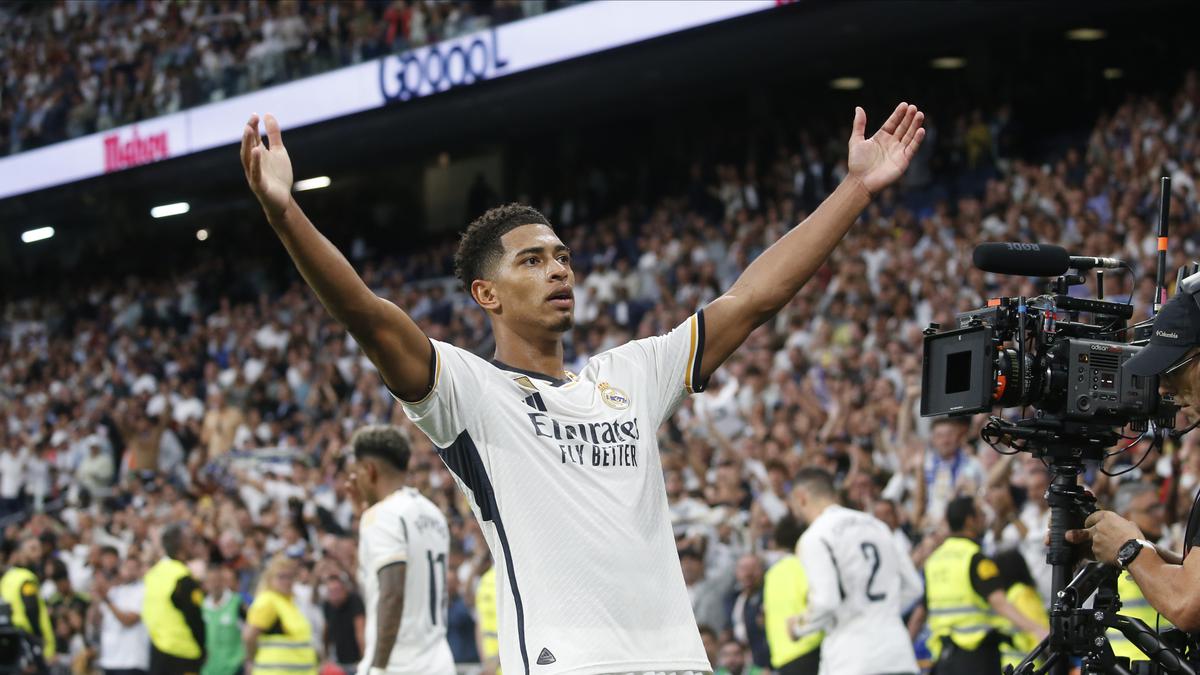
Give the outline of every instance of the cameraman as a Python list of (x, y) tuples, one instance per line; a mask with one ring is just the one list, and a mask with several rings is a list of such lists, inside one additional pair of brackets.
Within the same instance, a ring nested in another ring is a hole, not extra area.
[[(1187, 530), (1184, 554), (1156, 548), (1136, 524), (1110, 511), (1096, 511), (1085, 522), (1086, 529), (1069, 531), (1066, 535), (1068, 541), (1077, 544), (1090, 542), (1094, 556), (1098, 561), (1123, 567), (1132, 577), (1150, 605), (1175, 626), (1187, 632), (1200, 631), (1200, 557), (1192, 556), (1185, 560), (1187, 550), (1200, 541), (1197, 523), (1200, 516), (1194, 503)], [(1125, 364), (1125, 368), (1137, 376), (1160, 376), (1160, 393), (1174, 395), (1176, 403), (1182, 408), (1194, 405), (1200, 376), (1200, 309), (1189, 293), (1176, 296), (1165, 305), (1155, 319), (1149, 344)]]

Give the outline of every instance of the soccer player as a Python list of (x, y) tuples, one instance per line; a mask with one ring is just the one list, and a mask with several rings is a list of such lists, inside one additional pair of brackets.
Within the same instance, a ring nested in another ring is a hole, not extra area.
[(790, 502), (795, 515), (809, 524), (797, 545), (797, 553), (808, 576), (808, 612), (792, 621), (793, 638), (824, 629), (819, 672), (823, 675), (860, 675), (919, 672), (908, 630), (901, 619), (902, 611), (922, 597), (922, 581), (907, 555), (901, 554), (888, 527), (872, 515), (838, 506), (832, 477), (821, 468), (803, 468), (794, 479)]
[(454, 675), (456, 667), (446, 638), (447, 594), (446, 579), (449, 549), (449, 528), (439, 508), (413, 488), (406, 486), (406, 473), (410, 455), (409, 442), (397, 428), (375, 424), (356, 431), (351, 443), (356, 461), (353, 480), (361, 497), (370, 505), (360, 518), (358, 572), (366, 609), (364, 659), (356, 672), (372, 675)]
[(327, 310), (351, 333), (416, 425), (430, 438), (471, 503), (496, 563), (501, 664), (506, 675), (564, 673), (710, 672), (681, 573), (666, 502), (656, 431), (688, 394), (702, 390), (710, 375), (755, 329), (787, 304), (822, 264), (872, 198), (902, 175), (923, 138), (923, 113), (902, 102), (875, 135), (866, 138), (866, 113), (857, 108), (849, 142), (847, 177), (813, 214), (755, 259), (726, 293), (664, 335), (637, 340), (593, 356), (579, 373), (567, 373), (563, 363), (563, 335), (572, 328), (574, 309), (571, 254), (545, 217), (530, 207), (512, 205), (491, 209), (465, 231), (455, 257), (457, 276), (476, 303), (489, 314), (496, 346), (492, 360), (426, 336), (402, 308), (372, 293), (337, 249), (314, 228), (292, 196), (292, 167), (275, 117), (264, 116), (268, 145), (261, 140), (257, 114), (244, 127), (241, 156), (246, 177), (274, 230)]

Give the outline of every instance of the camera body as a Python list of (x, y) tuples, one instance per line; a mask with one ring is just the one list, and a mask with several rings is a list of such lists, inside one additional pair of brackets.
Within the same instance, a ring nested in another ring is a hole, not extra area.
[[(921, 416), (966, 415), (990, 411), (995, 407), (1030, 407), (1085, 432), (1090, 427), (1109, 429), (1129, 425), (1142, 432), (1153, 419), (1162, 429), (1173, 426), (1176, 407), (1158, 394), (1158, 377), (1141, 377), (1125, 371), (1123, 365), (1143, 348), (1117, 340), (1132, 309), (1124, 304), (1059, 295), (1039, 298), (1044, 304), (1035, 306), (1020, 298), (997, 298), (986, 307), (957, 315), (957, 328), (943, 332), (935, 323), (924, 332), (921, 402)], [(1090, 313), (1097, 319), (1107, 319), (1106, 325), (1079, 322), (1078, 314)]]

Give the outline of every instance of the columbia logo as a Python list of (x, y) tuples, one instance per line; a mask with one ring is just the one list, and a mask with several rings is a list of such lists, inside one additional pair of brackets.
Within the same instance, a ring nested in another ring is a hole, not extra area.
[(547, 649), (543, 647), (536, 661), (537, 665), (547, 665), (555, 663), (556, 659), (552, 653)]
[(1163, 338), (1178, 339), (1178, 334), (1173, 332), (1155, 331), (1155, 335)]

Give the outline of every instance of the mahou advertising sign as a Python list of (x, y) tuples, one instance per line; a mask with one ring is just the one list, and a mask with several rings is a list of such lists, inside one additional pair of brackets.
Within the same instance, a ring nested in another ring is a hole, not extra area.
[(118, 171), (164, 159), (170, 157), (169, 136), (166, 130), (144, 136), (140, 135), (135, 125), (128, 134), (114, 133), (105, 136), (103, 140), (104, 158), (104, 173)]

